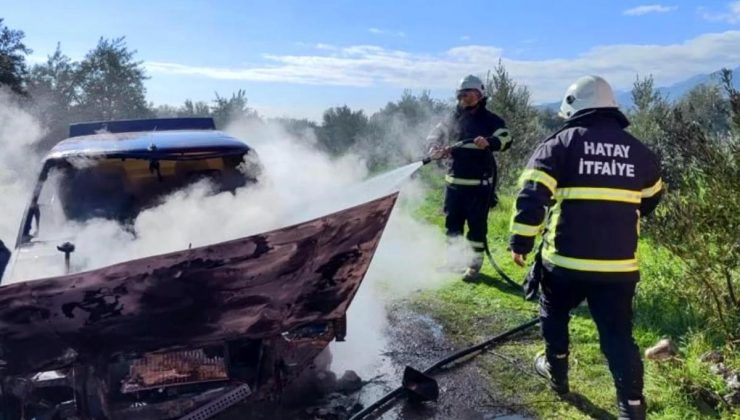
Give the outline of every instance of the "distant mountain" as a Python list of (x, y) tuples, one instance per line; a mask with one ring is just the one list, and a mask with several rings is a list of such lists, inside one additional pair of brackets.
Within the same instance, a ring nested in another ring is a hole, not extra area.
[[(658, 87), (656, 90), (671, 101), (679, 99), (685, 94), (695, 87), (699, 85), (711, 82), (719, 83), (719, 71), (709, 74), (702, 74), (693, 76), (687, 79), (665, 87)], [(631, 91), (615, 91), (617, 101), (622, 108), (629, 109), (633, 107)], [(733, 69), (733, 85), (740, 90), (740, 67)], [(555, 110), (559, 109), (560, 101), (538, 105), (538, 108), (545, 109), (551, 109)]]

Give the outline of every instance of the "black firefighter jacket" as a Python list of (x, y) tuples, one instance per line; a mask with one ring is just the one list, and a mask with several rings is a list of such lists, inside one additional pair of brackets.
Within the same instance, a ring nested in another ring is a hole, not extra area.
[[(639, 232), (639, 218), (653, 212), (662, 194), (662, 182), (656, 156), (637, 139), (624, 130), (629, 123), (624, 115), (616, 109), (592, 109), (578, 113), (566, 122), (563, 128), (540, 144), (530, 159), (520, 179), (522, 188), (517, 198), (510, 229), (512, 234), (510, 244), (512, 251), (525, 255), (532, 250), (536, 235), (543, 231), (542, 261), (546, 268), (568, 275), (593, 278), (594, 272), (616, 279), (639, 279), (636, 251)], [(549, 207), (549, 212), (545, 226), (546, 211)]]
[(451, 150), (451, 161), (446, 178), (447, 183), (462, 185), (480, 185), (482, 180), (488, 180), (491, 184), (497, 178), (496, 165), (492, 151), (506, 151), (511, 146), (511, 137), (503, 119), (486, 109), (484, 99), (475, 108), (469, 109), (457, 108), (448, 119), (437, 125), (426, 139), (432, 144), (443, 146), (448, 146), (461, 140), (470, 139), (480, 136), (488, 138), (489, 147), (482, 149), (471, 143), (462, 146)]

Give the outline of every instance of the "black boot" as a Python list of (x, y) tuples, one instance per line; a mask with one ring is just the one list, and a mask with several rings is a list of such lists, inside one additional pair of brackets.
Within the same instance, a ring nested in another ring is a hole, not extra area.
[(540, 354), (535, 357), (534, 365), (536, 373), (548, 380), (549, 385), (552, 390), (561, 395), (569, 393), (568, 372), (568, 361), (567, 354), (563, 357), (559, 358), (556, 356), (548, 357), (544, 354)]
[(480, 278), (480, 272), (482, 265), (482, 257), (476, 257), (474, 260), (466, 270), (463, 275), (463, 281), (466, 282), (473, 283), (477, 282)]
[(618, 409), (619, 413), (618, 420), (642, 420), (646, 419), (646, 406), (644, 398), (634, 400), (622, 399), (620, 398), (618, 401)]
[(476, 283), (480, 278), (480, 272), (478, 268), (474, 267), (468, 267), (463, 274), (462, 280), (465, 282), (470, 283)]

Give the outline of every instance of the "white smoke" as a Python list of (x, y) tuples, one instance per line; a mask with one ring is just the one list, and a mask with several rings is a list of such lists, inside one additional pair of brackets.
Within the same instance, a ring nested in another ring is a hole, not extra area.
[[(420, 182), (407, 180), (422, 164), (407, 165), (374, 178), (358, 186), (368, 174), (362, 157), (350, 154), (334, 159), (318, 151), (310, 135), (298, 140), (280, 126), (251, 120), (233, 123), (225, 131), (244, 140), (257, 151), (263, 168), (260, 182), (232, 193), (212, 194), (209, 183), (199, 183), (172, 194), (159, 206), (142, 212), (128, 230), (113, 221), (96, 219), (84, 224), (68, 223), (59, 234), (60, 242), (69, 236), (77, 247), (72, 256), (73, 270), (78, 271), (97, 268), (132, 259), (195, 247), (251, 235), (317, 217), (388, 194), (405, 183), (399, 202), (393, 212), (365, 280), (348, 313), (348, 341), (332, 346), (335, 370), (354, 369), (361, 373), (372, 371), (384, 348), (385, 303), (420, 289), (436, 287), (451, 277), (436, 270), (449, 254), (444, 235), (439, 228), (423, 222), (413, 214), (416, 206), (425, 193)], [(27, 267), (14, 280), (29, 279), (61, 274), (63, 256), (53, 249), (43, 263)], [(451, 248), (460, 262), (470, 257), (469, 247), (463, 243)], [(27, 161), (28, 157), (17, 151), (17, 162)], [(15, 230), (20, 219), (19, 215), (10, 222)]]
[[(226, 130), (239, 138), (246, 139), (258, 152), (263, 169), (260, 183), (237, 190), (237, 194), (225, 193), (212, 194), (211, 186), (203, 181), (170, 195), (162, 204), (141, 212), (133, 223), (133, 228), (125, 228), (110, 220), (94, 219), (83, 224), (64, 221), (54, 228), (57, 241), (71, 240), (76, 246), (72, 261), (74, 271), (89, 270), (137, 258), (181, 250), (251, 235), (308, 220), (386, 195), (395, 190), (418, 168), (418, 164), (406, 166), (358, 185), (368, 174), (361, 157), (349, 154), (333, 160), (319, 151), (310, 142), (302, 143), (291, 137), (281, 127), (248, 121), (233, 124)], [(388, 258), (409, 257), (410, 262), (429, 256), (432, 261), (439, 255), (442, 238), (418, 238), (413, 247), (386, 241), (383, 249), (394, 248)], [(395, 216), (390, 224), (396, 230), (406, 230), (399, 240), (420, 235), (424, 229), (408, 216)], [(14, 273), (13, 281), (38, 278), (55, 274), (52, 267), (42, 264), (34, 264)], [(62, 274), (62, 255), (54, 251), (48, 260)], [(399, 269), (414, 266), (400, 260), (394, 263)], [(42, 220), (48, 221), (50, 214), (43, 208)], [(407, 223), (400, 223), (396, 220), (404, 217)]]
[(347, 314), (348, 322), (347, 341), (339, 343), (332, 343), (331, 348), (333, 356), (332, 368), (337, 374), (349, 369), (355, 370), (362, 377), (371, 377), (386, 370), (383, 366), (387, 361), (381, 356), (389, 348), (384, 330), (387, 324), (386, 305), (396, 300), (405, 298), (420, 290), (437, 288), (451, 279), (450, 273), (438, 268), (448, 263), (462, 267), (475, 255), (467, 242), (461, 238), (448, 243), (443, 232), (438, 227), (420, 220), (414, 213), (424, 193), (424, 187), (420, 182), (411, 181), (402, 190), (400, 200), (392, 214), (365, 279)]
[(34, 144), (40, 139), (44, 132), (38, 121), (31, 115), (20, 108), (13, 98), (7, 91), (0, 89), (0, 215), (0, 238), (9, 249), (13, 247), (18, 230), (21, 217), (29, 199), (38, 170), (39, 157), (35, 153)]
[[(294, 197), (299, 203), (310, 203), (312, 217), (378, 197), (400, 186), (399, 182), (404, 182), (399, 201), (390, 218), (365, 279), (347, 314), (348, 322), (347, 341), (332, 344), (332, 369), (339, 373), (351, 368), (364, 376), (370, 376), (378, 370), (378, 364), (383, 362), (381, 356), (387, 347), (384, 331), (386, 324), (386, 304), (422, 289), (435, 288), (450, 280), (450, 274), (437, 270), (445, 261), (462, 266), (473, 257), (473, 252), (465, 240), (461, 239), (448, 244), (444, 234), (438, 227), (422, 221), (414, 214), (427, 192), (421, 182), (408, 179), (420, 167), (420, 163), (405, 166), (375, 177), (371, 185), (364, 184), (361, 189), (355, 187), (366, 172), (359, 157), (349, 154), (338, 160), (331, 160), (314, 148), (302, 148), (301, 143), (286, 136), (285, 131), (271, 127), (259, 127), (240, 124), (231, 127), (233, 135), (250, 140), (258, 150), (271, 179), (278, 182), (275, 187), (282, 185), (291, 193), (302, 197)], [(423, 149), (420, 130), (409, 137), (400, 137), (402, 124), (398, 123), (388, 132), (394, 135), (382, 140), (384, 144), (403, 143), (397, 146), (411, 157)], [(308, 166), (301, 164), (305, 160), (316, 164)], [(305, 178), (299, 182), (292, 180), (297, 176)], [(304, 154), (313, 157), (306, 160)]]

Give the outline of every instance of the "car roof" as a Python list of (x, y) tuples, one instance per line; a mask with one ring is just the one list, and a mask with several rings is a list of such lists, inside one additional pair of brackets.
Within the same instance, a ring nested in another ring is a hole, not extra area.
[[(246, 153), (251, 149), (245, 142), (212, 128), (197, 129), (182, 127), (206, 127), (208, 125), (180, 123), (174, 119), (158, 120), (131, 120), (122, 122), (90, 123), (72, 125), (70, 129), (71, 136), (55, 145), (47, 155), (45, 160), (73, 157), (154, 157), (165, 158), (169, 156), (208, 154), (218, 153), (229, 154)], [(114, 130), (132, 130), (121, 132), (109, 132), (108, 127)]]

